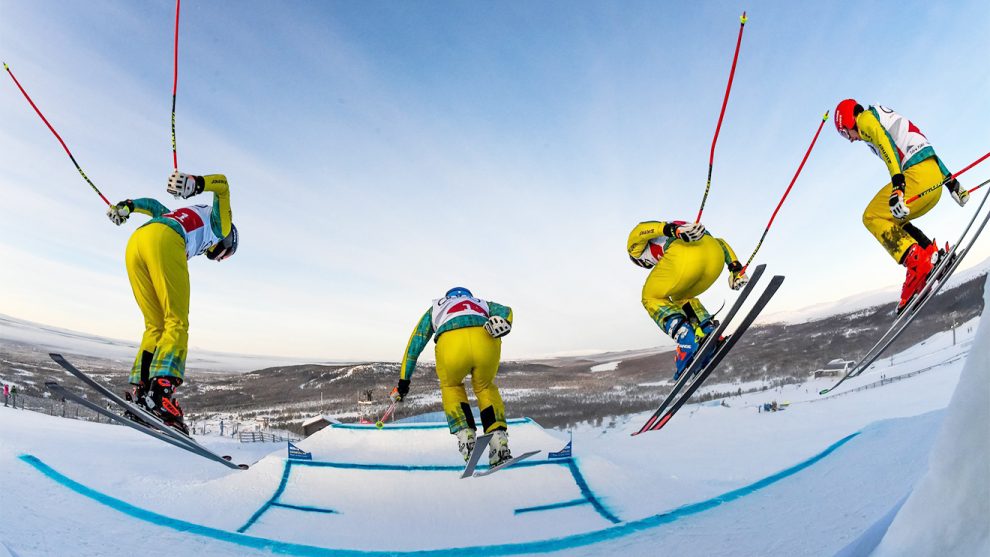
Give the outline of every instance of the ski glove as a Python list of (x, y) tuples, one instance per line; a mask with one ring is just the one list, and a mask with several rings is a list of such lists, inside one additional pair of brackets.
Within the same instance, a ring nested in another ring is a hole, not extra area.
[(748, 283), (749, 278), (745, 273), (744, 269), (739, 261), (733, 261), (729, 266), (730, 275), (729, 278), (729, 285), (732, 290), (740, 290)]
[(703, 224), (699, 223), (683, 223), (679, 224), (673, 223), (668, 223), (664, 229), (664, 235), (670, 237), (675, 237), (686, 242), (692, 242), (700, 240), (704, 235), (706, 230)]
[(632, 262), (638, 266), (648, 269), (653, 268), (655, 264), (651, 261), (637, 258), (630, 255), (629, 257)]
[(905, 179), (903, 174), (899, 173), (892, 177), (892, 184), (893, 188), (889, 200), (889, 208), (892, 215), (895, 219), (904, 219), (911, 213), (905, 201), (904, 194), (906, 184)]
[(409, 392), (410, 380), (406, 379), (400, 379), (397, 386), (391, 391), (390, 396), (391, 400), (395, 402), (402, 402), (405, 397)]
[(107, 215), (113, 223), (119, 226), (127, 220), (130, 214), (134, 210), (134, 206), (132, 200), (125, 200), (114, 205), (108, 206)]
[(168, 179), (167, 192), (177, 198), (187, 199), (202, 192), (205, 186), (205, 181), (199, 179), (195, 176), (187, 174), (174, 170)]
[(957, 179), (953, 179), (946, 183), (946, 186), (949, 190), (952, 197), (961, 208), (969, 201), (969, 194), (967, 190), (961, 187)]
[(490, 317), (484, 325), (484, 329), (494, 338), (499, 338), (508, 334), (511, 330), (511, 324), (505, 319), (499, 316), (495, 315)]

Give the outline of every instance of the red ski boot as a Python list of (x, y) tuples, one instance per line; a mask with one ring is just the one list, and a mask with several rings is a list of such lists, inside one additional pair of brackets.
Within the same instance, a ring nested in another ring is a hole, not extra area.
[(901, 313), (913, 299), (924, 288), (931, 273), (940, 258), (940, 253), (936, 245), (933, 241), (927, 248), (922, 248), (919, 243), (911, 246), (907, 252), (904, 261), (904, 265), (907, 269), (905, 281), (903, 285), (900, 301), (897, 310), (897, 314)]
[(146, 406), (150, 407), (152, 413), (158, 417), (167, 425), (187, 435), (189, 431), (184, 423), (182, 410), (174, 396), (175, 390), (181, 383), (181, 378), (159, 376), (151, 379), (150, 393), (145, 397)]

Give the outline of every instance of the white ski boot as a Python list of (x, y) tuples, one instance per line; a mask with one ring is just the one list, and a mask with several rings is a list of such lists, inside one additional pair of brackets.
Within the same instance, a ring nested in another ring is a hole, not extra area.
[(492, 437), (489, 443), (489, 465), (493, 467), (497, 466), (511, 459), (512, 457), (508, 444), (508, 440), (507, 431), (503, 430), (497, 430), (492, 433)]
[(458, 431), (455, 435), (458, 441), (458, 448), (463, 457), (465, 462), (469, 461), (470, 456), (474, 450), (476, 443), (476, 437), (475, 430), (469, 428), (465, 428)]

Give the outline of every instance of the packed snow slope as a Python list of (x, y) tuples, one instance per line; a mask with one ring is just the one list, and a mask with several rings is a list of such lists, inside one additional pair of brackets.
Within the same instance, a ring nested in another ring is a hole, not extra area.
[[(969, 356), (930, 458), (928, 472), (912, 493), (894, 519), (889, 531), (876, 551), (876, 556), (931, 555), (990, 555), (990, 372), (990, 319), (980, 324), (976, 342)], [(990, 286), (986, 297), (990, 300)]]
[[(855, 542), (910, 494), (929, 468), (929, 457), (971, 346), (985, 363), (990, 327), (981, 326), (975, 344), (970, 323), (952, 333), (943, 333), (880, 363), (827, 399), (816, 396), (823, 380), (726, 399), (724, 404), (687, 405), (662, 431), (630, 438), (647, 415), (617, 416), (615, 428), (582, 427), (573, 431), (574, 457), (549, 461), (545, 455), (564, 446), (568, 433), (545, 430), (525, 417), (509, 423), (513, 451), (544, 450), (527, 463), (484, 478), (458, 479), (461, 465), (454, 440), (441, 424), (330, 427), (298, 444), (312, 455), (313, 461), (288, 461), (284, 445), (240, 444), (225, 438), (205, 437), (201, 441), (219, 452), (253, 464), (247, 472), (230, 470), (125, 428), (70, 420), (0, 407), (0, 542), (17, 555), (134, 555), (136, 543), (153, 543), (176, 555), (379, 555), (415, 552), (419, 555), (600, 554), (649, 555), (832, 555)], [(931, 508), (929, 512), (944, 512), (965, 528), (987, 519), (985, 508)], [(935, 489), (960, 488), (950, 474), (939, 476)], [(773, 399), (784, 411), (760, 412), (760, 407)]]

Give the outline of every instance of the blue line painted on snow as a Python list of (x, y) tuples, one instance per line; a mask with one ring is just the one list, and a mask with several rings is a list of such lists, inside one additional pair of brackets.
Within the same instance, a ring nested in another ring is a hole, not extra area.
[[(417, 471), (464, 471), (464, 465), (407, 465), (360, 463), (347, 463), (327, 461), (291, 461), (292, 466), (323, 467), (345, 469), (412, 472)], [(526, 460), (511, 466), (511, 469), (545, 465), (568, 464), (565, 461)], [(479, 466), (480, 471), (488, 466)]]
[(276, 502), (269, 505), (272, 507), (278, 507), (308, 512), (312, 512), (330, 514), (341, 514), (334, 510), (322, 508), (287, 504)]
[(290, 472), (291, 464), (295, 461), (286, 460), (284, 466), (280, 482), (276, 490), (267, 502), (260, 507), (249, 519), (244, 525), (238, 528), (237, 532), (242, 533), (251, 527), (270, 507), (281, 495), (284, 491), (287, 485)]
[[(297, 466), (382, 471), (401, 471), (405, 472), (422, 471), (461, 471), (463, 467), (450, 465), (398, 465), (376, 464), (344, 463), (320, 461), (303, 461), (291, 460), (286, 460), (281, 482), (272, 497), (258, 509), (242, 527), (236, 531), (243, 533), (249, 529), (273, 506), (280, 506), (290, 508), (295, 506), (278, 503), (279, 499), (284, 492), (293, 466)], [(621, 522), (615, 515), (605, 508), (589, 487), (583, 477), (574, 459), (558, 459), (550, 461), (523, 461), (513, 466), (513, 468), (553, 465), (563, 465), (567, 466), (586, 503), (591, 504), (597, 513), (605, 519), (614, 524)]]
[(590, 504), (589, 500), (585, 498), (577, 499), (569, 501), (544, 505), (521, 508), (514, 511), (516, 515), (530, 512), (534, 512), (564, 508), (588, 504)]
[(744, 497), (795, 474), (815, 464), (857, 436), (858, 432), (842, 438), (817, 455), (761, 480), (702, 502), (686, 505), (668, 512), (590, 532), (537, 541), (494, 545), (414, 551), (382, 551), (333, 549), (262, 538), (200, 525), (161, 515), (135, 506), (87, 487), (59, 473), (33, 455), (20, 455), (20, 459), (54, 481), (82, 495), (130, 516), (156, 525), (248, 547), (284, 554), (308, 557), (384, 557), (394, 555), (425, 557), (461, 557), (466, 553), (476, 556), (489, 556), (552, 552), (575, 548), (620, 538), (670, 523)]
[[(385, 431), (390, 430), (411, 430), (434, 429), (450, 429), (446, 423), (411, 423), (409, 424), (385, 424), (381, 430)], [(379, 429), (373, 424), (354, 424), (334, 423), (329, 426), (336, 429), (373, 430)], [(531, 418), (526, 417), (506, 420), (508, 425), (520, 425), (534, 423)]]
[[(568, 465), (575, 481), (580, 489), (582, 494), (592, 505), (599, 514), (614, 524), (621, 523), (620, 519), (610, 512), (598, 499), (594, 494), (583, 477), (574, 459), (565, 459)], [(564, 462), (564, 460), (560, 460), (559, 462)]]

